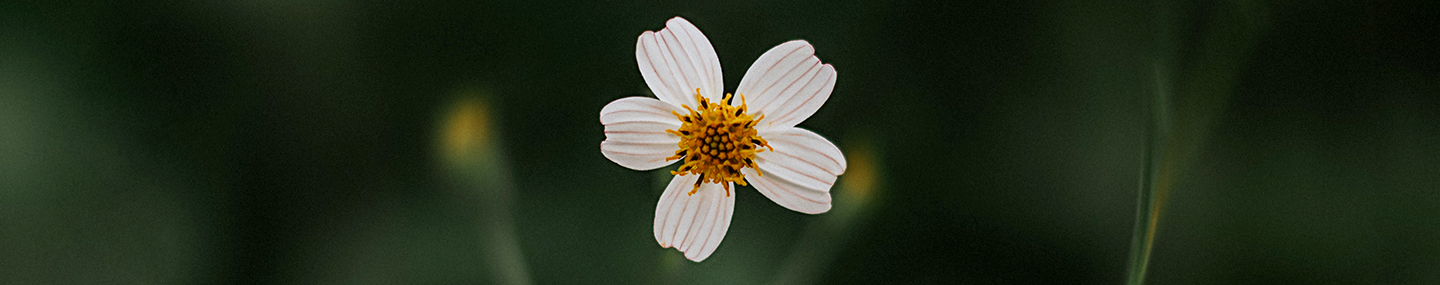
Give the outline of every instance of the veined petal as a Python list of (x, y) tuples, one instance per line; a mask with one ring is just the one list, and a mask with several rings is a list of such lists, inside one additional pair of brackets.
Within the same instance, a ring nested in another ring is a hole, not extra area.
[[(719, 245), (728, 229), (733, 212), (735, 199), (733, 192), (727, 194), (726, 189), (719, 184), (711, 183), (703, 183), (695, 194), (689, 195), (699, 177), (698, 175), (683, 175), (674, 177), (663, 193), (657, 206), (654, 224), (654, 236), (662, 247), (673, 247), (684, 253), (687, 259), (698, 262), (702, 261), (712, 254)], [(730, 188), (735, 189), (732, 182)]]
[(608, 159), (630, 169), (641, 170), (650, 170), (668, 165), (676, 161), (666, 161), (665, 158), (672, 155), (678, 148), (679, 137), (666, 132), (667, 129), (678, 129), (681, 124), (670, 111), (681, 111), (673, 105), (655, 99), (644, 97), (628, 97), (613, 101), (601, 109), (600, 120), (605, 129), (606, 140), (601, 143), (602, 154)]
[(762, 173), (755, 173), (754, 169), (743, 169), (747, 181), (768, 198), (782, 206), (795, 211), (810, 214), (816, 214), (828, 211), (831, 206), (830, 190), (839, 175), (845, 171), (847, 164), (840, 150), (826, 139), (810, 131), (798, 128), (781, 129), (761, 133), (775, 150), (756, 153), (756, 165)]
[[(609, 124), (605, 126), (606, 141), (641, 143), (665, 143), (673, 145), (678, 143), (679, 137), (663, 131), (667, 129), (677, 129), (679, 125), (665, 122), (647, 121), (632, 121)], [(672, 146), (672, 151), (679, 146)]]
[(764, 129), (781, 129), (794, 126), (814, 114), (827, 99), (833, 90), (838, 75), (830, 64), (823, 64), (814, 54), (814, 48), (805, 40), (793, 40), (779, 45), (763, 53), (748, 70), (737, 89), (737, 93), (745, 95), (750, 109), (757, 114), (765, 114), (765, 121), (756, 127)]
[(667, 21), (666, 28), (656, 32), (646, 31), (637, 39), (636, 56), (640, 71), (647, 84), (660, 100), (679, 106), (683, 105), (696, 106), (694, 95), (698, 87), (701, 95), (713, 101), (723, 99), (723, 86), (722, 75), (717, 55), (707, 38), (692, 24), (683, 18), (676, 17)]
[(755, 169), (745, 168), (740, 171), (746, 176), (745, 180), (759, 192), (763, 195), (777, 204), (794, 211), (809, 214), (818, 214), (827, 212), (832, 206), (832, 199), (827, 188), (819, 191), (778, 178), (775, 174), (768, 172), (762, 176), (757, 174)]
[(673, 111), (685, 113), (685, 110), (676, 105), (671, 104), (652, 98), (637, 96), (633, 96), (615, 100), (603, 107), (600, 113), (600, 120), (602, 124), (608, 124), (629, 121), (649, 121), (668, 122), (677, 125), (681, 124), (672, 112)]

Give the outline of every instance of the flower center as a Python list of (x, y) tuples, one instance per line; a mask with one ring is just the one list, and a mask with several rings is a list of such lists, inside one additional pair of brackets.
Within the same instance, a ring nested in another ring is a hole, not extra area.
[(678, 150), (665, 160), (683, 159), (683, 164), (675, 171), (670, 172), (675, 175), (694, 174), (701, 175), (693, 190), (687, 194), (694, 195), (701, 183), (720, 183), (725, 186), (727, 198), (730, 194), (729, 184), (723, 182), (734, 182), (741, 185), (748, 185), (744, 180), (744, 174), (739, 171), (746, 167), (754, 168), (757, 174), (760, 173), (754, 162), (755, 154), (767, 148), (774, 151), (767, 141), (759, 136), (754, 127), (765, 116), (753, 117), (747, 113), (744, 95), (740, 94), (742, 103), (739, 107), (729, 104), (733, 94), (726, 94), (722, 103), (712, 103), (706, 98), (700, 95), (698, 87), (695, 95), (699, 103), (699, 109), (686, 105), (681, 106), (690, 112), (685, 115), (671, 111), (683, 124), (678, 130), (671, 129), (666, 131), (681, 137)]

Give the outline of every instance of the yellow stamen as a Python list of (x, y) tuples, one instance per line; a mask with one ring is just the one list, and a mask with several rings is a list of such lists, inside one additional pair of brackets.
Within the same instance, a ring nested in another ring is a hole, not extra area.
[(762, 175), (754, 163), (755, 154), (768, 149), (774, 151), (767, 141), (759, 136), (754, 127), (765, 116), (753, 117), (746, 113), (747, 107), (743, 93), (741, 96), (741, 105), (737, 107), (729, 104), (733, 94), (726, 94), (721, 103), (711, 103), (708, 99), (701, 96), (697, 87), (695, 95), (699, 103), (699, 110), (687, 105), (681, 106), (690, 113), (683, 115), (678, 112), (671, 111), (683, 124), (678, 130), (672, 129), (666, 131), (681, 137), (678, 150), (665, 160), (683, 159), (683, 164), (671, 174), (678, 175), (693, 174), (701, 175), (689, 195), (695, 194), (701, 183), (720, 183), (725, 187), (727, 198), (730, 194), (729, 182), (747, 185), (740, 170), (747, 167), (754, 169), (758, 175)]

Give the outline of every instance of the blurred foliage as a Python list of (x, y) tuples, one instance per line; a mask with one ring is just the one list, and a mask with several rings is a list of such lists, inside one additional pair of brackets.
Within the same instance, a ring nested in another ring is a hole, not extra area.
[[(1420, 1), (1081, 1), (571, 2), (168, 1), (66, 2), (21, 0), (0, 4), (0, 232), (0, 284), (345, 283), (806, 283), (1011, 283), (1112, 284), (1125, 282), (1152, 103), (1157, 90), (1171, 92), (1174, 122), (1165, 160), (1173, 164), (1145, 278), (1152, 284), (1429, 284), (1440, 282), (1440, 108), (1436, 10)], [(825, 135), (851, 155), (851, 170), (833, 190), (836, 209), (814, 217), (789, 211), (742, 186), (730, 231), (714, 256), (697, 264), (655, 244), (650, 223), (667, 168), (646, 173), (627, 170), (600, 156), (598, 110), (611, 100), (648, 92), (634, 64), (635, 37), (677, 15), (690, 19), (713, 41), (729, 90), (759, 53), (788, 39), (808, 39), (841, 76), (828, 103), (800, 126)], [(854, 155), (873, 155), (872, 168), (861, 168)], [(862, 187), (867, 170), (880, 182)]]

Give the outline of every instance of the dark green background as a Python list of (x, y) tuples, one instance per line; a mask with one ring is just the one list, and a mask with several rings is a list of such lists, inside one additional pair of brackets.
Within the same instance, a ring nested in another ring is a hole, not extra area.
[(599, 109), (614, 99), (648, 93), (634, 61), (635, 37), (677, 15), (688, 18), (710, 38), (722, 62), (727, 90), (733, 90), (754, 58), (787, 39), (808, 39), (841, 76), (828, 103), (801, 126), (826, 136), (844, 149), (872, 145), (883, 180), (867, 207), (836, 240), (836, 254), (811, 278), (824, 283), (1116, 284), (1124, 282), (1152, 104), (1165, 97), (1177, 137), (1168, 148), (1189, 150), (1161, 218), (1148, 279), (1153, 284), (1430, 284), (1440, 282), (1440, 54), (1434, 4), (1387, 1), (940, 1), (710, 2), (706, 3), (419, 1), (110, 1), (106, 3), (0, 2), (0, 284), (368, 283), (439, 284), (500, 282), (485, 260), (487, 197), (465, 189), (437, 158), (436, 131), (452, 101), (475, 89), (495, 113), (503, 170), (514, 193), (505, 202), (530, 280), (537, 283), (763, 283), (773, 279), (807, 227), (828, 218), (787, 211), (747, 187), (740, 190), (731, 229), (715, 255), (694, 264), (655, 244), (650, 225), (665, 173), (628, 171), (600, 155)]

